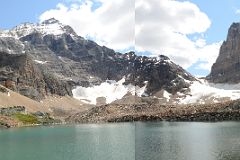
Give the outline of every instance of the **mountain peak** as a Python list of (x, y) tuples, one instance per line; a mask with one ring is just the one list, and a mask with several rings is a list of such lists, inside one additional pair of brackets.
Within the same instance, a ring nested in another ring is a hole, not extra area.
[(13, 28), (13, 29), (1, 31), (0, 33), (0, 37), (12, 37), (18, 39), (24, 37), (33, 33), (38, 33), (42, 35), (42, 36), (49, 35), (59, 36), (63, 34), (68, 34), (73, 36), (77, 36), (77, 35), (71, 27), (67, 25), (62, 24), (60, 21), (54, 18), (50, 18), (40, 23), (23, 23)]
[(54, 18), (50, 18), (50, 19), (45, 20), (40, 24), (56, 24), (56, 23), (60, 24), (60, 21)]
[(169, 57), (168, 57), (164, 55), (160, 55), (159, 54), (158, 59), (163, 61), (166, 60), (170, 60)]

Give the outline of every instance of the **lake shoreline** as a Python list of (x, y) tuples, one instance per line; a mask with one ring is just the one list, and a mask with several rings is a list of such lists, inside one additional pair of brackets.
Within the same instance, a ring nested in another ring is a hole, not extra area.
[[(240, 123), (240, 112), (236, 112), (238, 113), (209, 113), (197, 114), (189, 115), (166, 117), (162, 117), (151, 115), (143, 115), (139, 116), (127, 115), (122, 117), (118, 117), (111, 119), (107, 121), (84, 122), (71, 123), (62, 122), (64, 123), (38, 124), (32, 124), (16, 126), (11, 126), (8, 124), (0, 124), (0, 129), (20, 128), (30, 127), (34, 127), (53, 126), (57, 126), (61, 125), (66, 126), (70, 125), (87, 124), (100, 124), (115, 123), (134, 122), (165, 122), (163, 121), (170, 122), (218, 122), (239, 121)], [(238, 117), (235, 116), (238, 115)]]
[(182, 122), (210, 122), (233, 121), (240, 121), (240, 101), (236, 100), (223, 103), (210, 104), (202, 105), (191, 105), (179, 106), (175, 105), (169, 106), (163, 105), (147, 104), (134, 104), (130, 105), (116, 104), (111, 104), (99, 106), (94, 107), (88, 110), (71, 115), (63, 120), (66, 120), (56, 123), (52, 123), (55, 121), (48, 121), (51, 123), (23, 124), (18, 123), (14, 125), (9, 124), (6, 122), (2, 124), (0, 120), (0, 128), (12, 128), (21, 127), (53, 125), (82, 124), (92, 124), (107, 123), (130, 122), (138, 122), (136, 121), (145, 122), (171, 121)]

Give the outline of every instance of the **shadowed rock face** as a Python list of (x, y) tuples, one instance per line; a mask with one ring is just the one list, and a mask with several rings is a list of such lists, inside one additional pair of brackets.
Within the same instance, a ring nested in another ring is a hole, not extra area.
[(188, 81), (192, 81), (196, 80), (192, 75), (187, 72), (181, 67), (172, 62), (169, 58), (163, 55), (158, 56), (160, 57), (148, 58), (150, 57), (140, 56), (135, 56), (135, 58), (133, 62), (134, 64), (134, 68), (132, 73), (128, 75), (127, 81), (125, 82), (129, 83), (134, 84), (141, 87), (145, 85), (146, 83), (146, 94), (151, 95), (152, 95), (163, 89), (169, 92), (170, 93), (174, 94), (179, 91), (182, 92), (189, 87), (189, 85)]
[(52, 94), (64, 95), (68, 94), (71, 95), (71, 87), (64, 82), (59, 80), (55, 77), (50, 74), (47, 73), (35, 64), (31, 58), (31, 56), (27, 54), (9, 54), (1, 52), (0, 53), (0, 82), (7, 87), (24, 95), (33, 99), (41, 100), (44, 96)]
[(227, 39), (223, 43), (220, 49), (220, 52), (218, 57), (215, 63), (213, 64), (210, 75), (208, 77), (209, 80), (216, 83), (236, 83), (240, 82), (240, 23), (233, 23), (230, 27), (228, 31)]
[[(125, 77), (125, 84), (130, 84), (137, 85), (141, 87), (146, 85), (146, 94), (152, 95), (162, 89), (166, 90), (170, 93), (182, 92), (189, 87), (188, 81), (192, 81), (196, 79), (184, 70), (184, 69), (170, 61), (168, 57), (162, 55), (154, 58), (142, 56), (138, 56), (133, 52), (122, 54), (115, 51), (104, 46), (100, 46), (94, 42), (83, 38), (77, 35), (71, 27), (62, 24), (58, 21), (54, 19), (50, 19), (40, 24), (23, 24), (9, 31), (0, 32), (0, 62), (0, 82), (3, 83), (7, 80), (11, 80), (15, 84), (15, 89), (22, 94), (35, 99), (40, 99), (49, 94), (66, 95), (72, 95), (71, 89), (78, 85), (86, 87), (93, 85), (97, 85), (107, 80), (119, 80)], [(50, 30), (54, 25), (57, 31)]]

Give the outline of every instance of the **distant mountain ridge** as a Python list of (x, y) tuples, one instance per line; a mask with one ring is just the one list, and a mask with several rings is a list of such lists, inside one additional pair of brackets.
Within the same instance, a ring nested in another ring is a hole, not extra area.
[(62, 24), (57, 20), (53, 18), (38, 24), (24, 23), (10, 30), (0, 31), (0, 61), (5, 62), (0, 64), (0, 83), (4, 85), (7, 82), (11, 82), (10, 88), (24, 95), (34, 99), (41, 99), (48, 95), (68, 95), (72, 96), (72, 89), (78, 86), (88, 87), (101, 84), (107, 80), (113, 80), (118, 81), (125, 77), (124, 85), (132, 84), (141, 87), (146, 85), (145, 94), (151, 96), (156, 95), (159, 91), (164, 90), (173, 95), (178, 92), (183, 93), (187, 92), (190, 80), (195, 82), (196, 78), (179, 66), (173, 63), (168, 57), (164, 56), (154, 57), (138, 56), (133, 52), (126, 53), (122, 54), (115, 51), (104, 46), (100, 46), (93, 41), (84, 39), (83, 37), (77, 35), (71, 27)]

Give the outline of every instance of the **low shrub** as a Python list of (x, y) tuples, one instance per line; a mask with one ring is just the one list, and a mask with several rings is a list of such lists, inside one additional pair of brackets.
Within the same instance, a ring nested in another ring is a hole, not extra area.
[(36, 116), (29, 114), (27, 114), (17, 113), (13, 116), (20, 121), (25, 124), (39, 124), (40, 122)]

